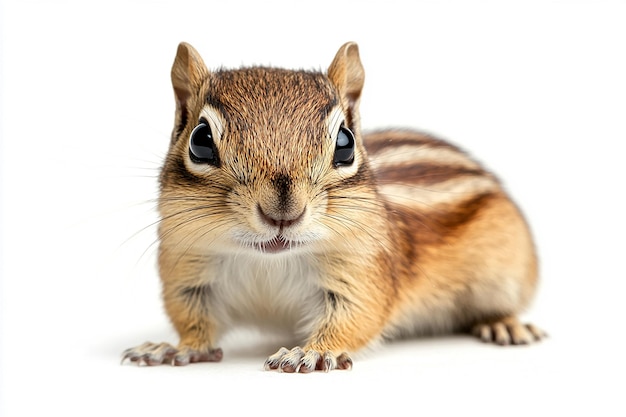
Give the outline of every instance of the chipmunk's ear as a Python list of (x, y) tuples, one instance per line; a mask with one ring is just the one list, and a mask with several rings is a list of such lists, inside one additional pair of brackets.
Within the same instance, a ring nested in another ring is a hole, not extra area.
[(361, 93), (364, 83), (365, 76), (363, 67), (361, 63), (357, 44), (353, 42), (348, 42), (341, 47), (337, 53), (328, 70), (328, 77), (338, 89), (345, 109), (349, 111), (349, 118), (348, 123), (353, 125), (358, 119), (358, 106)]
[(190, 45), (182, 41), (178, 47), (176, 56), (171, 71), (171, 78), (177, 104), (176, 113), (176, 125), (173, 136), (173, 140), (184, 128), (189, 114), (190, 100), (209, 74), (208, 70), (198, 52)]
[(199, 86), (209, 73), (202, 59), (196, 50), (190, 45), (182, 41), (178, 47), (176, 56), (171, 71), (171, 78), (177, 101), (186, 102), (188, 99)]

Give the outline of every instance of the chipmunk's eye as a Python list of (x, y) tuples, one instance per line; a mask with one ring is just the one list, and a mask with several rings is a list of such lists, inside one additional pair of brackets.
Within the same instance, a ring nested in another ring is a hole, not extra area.
[(201, 119), (198, 125), (193, 130), (190, 136), (189, 147), (189, 155), (191, 160), (195, 163), (202, 164), (219, 165), (219, 161), (217, 149), (213, 140), (213, 136), (209, 124), (206, 120)]
[(355, 137), (351, 130), (342, 125), (337, 134), (335, 151), (333, 160), (335, 167), (351, 165), (354, 161), (355, 143)]

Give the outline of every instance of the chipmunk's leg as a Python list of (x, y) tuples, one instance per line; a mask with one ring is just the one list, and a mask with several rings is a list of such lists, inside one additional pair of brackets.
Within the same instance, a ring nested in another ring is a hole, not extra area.
[(325, 300), (323, 317), (314, 323), (312, 333), (304, 347), (296, 347), (292, 349), (282, 348), (265, 361), (265, 370), (277, 370), (290, 373), (294, 372), (307, 373), (317, 370), (321, 370), (327, 372), (334, 369), (351, 369), (353, 362), (348, 352), (356, 350), (370, 343), (380, 334), (384, 318), (376, 312), (381, 310), (375, 306), (359, 305), (363, 300), (351, 300), (329, 291), (325, 293)]
[(180, 341), (177, 348), (165, 342), (159, 343), (147, 342), (139, 346), (128, 349), (123, 353), (123, 361), (127, 359), (138, 364), (153, 365), (170, 364), (179, 366), (197, 362), (213, 362), (222, 360), (222, 350), (214, 347), (216, 333), (216, 324), (203, 306), (208, 288), (202, 287), (182, 287), (164, 291), (165, 305), (174, 326), (180, 336)]
[(177, 259), (176, 263), (171, 265), (163, 261), (163, 252), (160, 256), (160, 263), (163, 285), (163, 296), (165, 308), (172, 322), (180, 337), (179, 345), (175, 347), (167, 343), (156, 343), (148, 342), (123, 352), (123, 361), (127, 359), (138, 364), (153, 365), (170, 364), (179, 366), (197, 362), (209, 362), (220, 361), (223, 355), (222, 350), (214, 347), (218, 333), (218, 325), (210, 306), (211, 288), (209, 284), (201, 284), (194, 276), (198, 275), (197, 266), (197, 260), (186, 258)]

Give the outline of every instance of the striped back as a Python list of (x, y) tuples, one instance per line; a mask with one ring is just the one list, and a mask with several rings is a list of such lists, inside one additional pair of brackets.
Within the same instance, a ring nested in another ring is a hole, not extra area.
[(372, 132), (364, 135), (364, 142), (378, 187), (378, 191), (385, 202), (392, 216), (400, 219), (399, 224), (404, 233), (418, 236), (418, 240), (423, 243), (427, 241), (440, 242), (451, 232), (458, 229), (467, 223), (495, 198), (503, 196), (500, 185), (497, 179), (456, 146), (423, 133), (407, 130), (387, 130)]

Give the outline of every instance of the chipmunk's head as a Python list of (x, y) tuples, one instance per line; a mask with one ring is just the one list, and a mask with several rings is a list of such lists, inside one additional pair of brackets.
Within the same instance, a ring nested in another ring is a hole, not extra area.
[(360, 136), (358, 105), (364, 80), (364, 74), (356, 44), (347, 42), (337, 53), (326, 73), (258, 67), (209, 72), (199, 55), (189, 44), (181, 43), (171, 72), (177, 107), (176, 120), (169, 152), (161, 175), (162, 240), (168, 237), (194, 245), (211, 246), (219, 250), (239, 249), (274, 253), (315, 247), (319, 242), (338, 239), (338, 230), (348, 226), (356, 215), (348, 197), (358, 198), (367, 188), (369, 173)]

